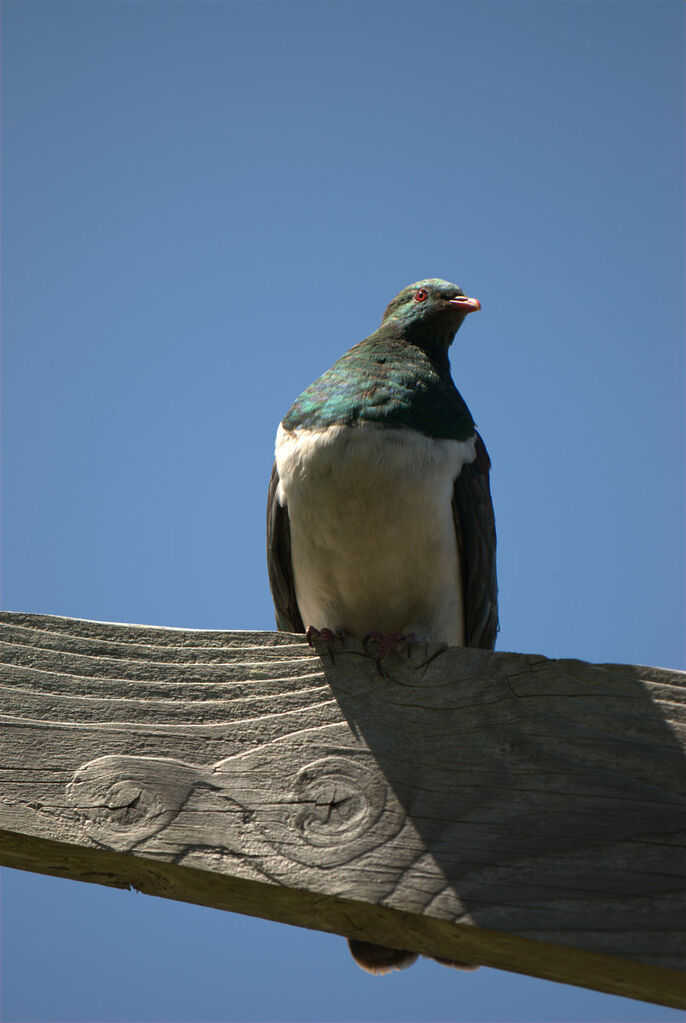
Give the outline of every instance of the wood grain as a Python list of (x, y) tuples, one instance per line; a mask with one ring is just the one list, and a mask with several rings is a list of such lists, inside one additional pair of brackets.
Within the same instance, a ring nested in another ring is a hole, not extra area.
[(0, 678), (3, 698), (0, 862), (9, 866), (138, 890), (460, 960), (471, 961), (674, 1006), (685, 1005), (686, 678), (681, 671), (422, 645), (389, 655), (381, 672), (356, 640), (328, 654), (311, 651), (301, 636), (263, 632), (215, 632), (122, 625), (4, 612), (0, 614)]

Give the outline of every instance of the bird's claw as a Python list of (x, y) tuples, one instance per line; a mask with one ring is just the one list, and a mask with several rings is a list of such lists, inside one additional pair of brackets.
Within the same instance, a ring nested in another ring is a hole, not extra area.
[(309, 645), (316, 650), (319, 646), (323, 646), (326, 650), (333, 664), (334, 662), (334, 647), (337, 642), (342, 644), (344, 640), (344, 633), (340, 629), (335, 631), (328, 628), (319, 629), (311, 625), (306, 629), (306, 638)]
[[(401, 645), (405, 647), (408, 657), (410, 657), (412, 646), (418, 641), (415, 633), (406, 634), (401, 632), (383, 633), (378, 630), (372, 630), (365, 635), (363, 642), (363, 646), (366, 653), (374, 658), (379, 675), (384, 676), (382, 662), (397, 646)], [(370, 643), (376, 644), (376, 648), (373, 652), (369, 650)]]

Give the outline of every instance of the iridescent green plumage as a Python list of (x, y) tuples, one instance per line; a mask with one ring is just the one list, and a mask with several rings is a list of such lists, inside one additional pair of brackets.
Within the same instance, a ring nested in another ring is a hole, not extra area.
[[(467, 407), (451, 378), (447, 351), (465, 315), (464, 310), (450, 307), (450, 300), (464, 293), (456, 286), (437, 279), (428, 279), (405, 288), (389, 305), (379, 329), (352, 348), (298, 397), (283, 420), (284, 429), (321, 429), (333, 425), (355, 426), (361, 422), (371, 422), (391, 427), (408, 427), (433, 438), (464, 440), (474, 434), (474, 423)], [(423, 289), (427, 299), (419, 303), (414, 296)]]

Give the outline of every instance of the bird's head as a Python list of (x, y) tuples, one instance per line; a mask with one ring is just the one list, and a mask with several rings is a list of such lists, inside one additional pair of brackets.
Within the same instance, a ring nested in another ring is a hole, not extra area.
[(436, 278), (419, 281), (403, 289), (390, 303), (385, 311), (382, 323), (397, 321), (405, 336), (414, 340), (449, 346), (466, 315), (482, 308), (478, 299), (468, 297), (458, 285)]

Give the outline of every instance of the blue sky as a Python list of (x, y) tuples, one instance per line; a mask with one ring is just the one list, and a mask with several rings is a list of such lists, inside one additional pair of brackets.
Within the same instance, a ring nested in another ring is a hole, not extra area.
[[(588, 659), (683, 667), (683, 6), (680, 0), (568, 2), (203, 2), (199, 0), (2, 0), (2, 130), (3, 608), (97, 619), (208, 628), (270, 629), (274, 624), (264, 561), (264, 507), (276, 425), (296, 395), (346, 349), (375, 328), (390, 297), (411, 281), (432, 275), (454, 280), (482, 301), (483, 311), (467, 321), (452, 351), (453, 374), (490, 449), (498, 533), (502, 628), (498, 648)], [(484, 968), (466, 977), (427, 962), (385, 979), (369, 978), (353, 965), (340, 938), (182, 904), (13, 871), (2, 871), (3, 1021), (103, 1021), (342, 1020), (662, 1021), (679, 1018), (671, 1010)]]

